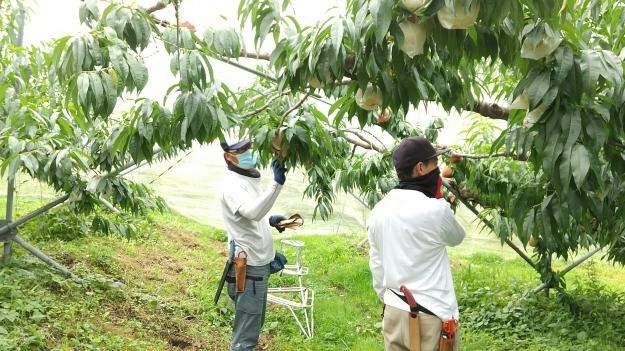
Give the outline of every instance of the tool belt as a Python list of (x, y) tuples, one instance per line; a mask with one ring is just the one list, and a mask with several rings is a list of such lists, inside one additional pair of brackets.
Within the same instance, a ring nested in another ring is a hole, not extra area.
[[(424, 313), (430, 315), (435, 316), (435, 314), (428, 309), (421, 305), (417, 304), (416, 309), (416, 311)], [(403, 301), (409, 304), (408, 300), (407, 300), (406, 296), (398, 294), (394, 290), (390, 289), (388, 289), (392, 292), (399, 298)]]
[[(397, 293), (391, 289), (391, 291), (410, 306), (409, 319), (410, 351), (420, 351), (421, 344), (420, 321), (420, 312), (435, 316), (431, 311), (417, 303), (409, 289), (403, 285), (399, 288), (403, 296)], [(453, 351), (454, 344), (454, 340), (457, 335), (457, 331), (459, 326), (458, 320), (450, 319), (441, 322), (441, 331), (439, 341), (439, 351)]]
[[(256, 294), (255, 283), (263, 280), (263, 277), (253, 276), (247, 276), (246, 275), (245, 280), (249, 280), (252, 281), (253, 291), (254, 295)], [(231, 276), (229, 276), (225, 278), (228, 283), (235, 283), (236, 285), (236, 278)]]

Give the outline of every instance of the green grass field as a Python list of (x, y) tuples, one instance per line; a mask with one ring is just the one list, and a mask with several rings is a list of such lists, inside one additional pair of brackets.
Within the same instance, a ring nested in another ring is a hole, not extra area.
[[(152, 235), (133, 242), (111, 237), (87, 237), (71, 241), (50, 240), (36, 243), (40, 248), (89, 282), (82, 286), (65, 279), (20, 249), (16, 249), (12, 264), (0, 268), (0, 349), (15, 350), (225, 350), (228, 346), (231, 312), (224, 298), (217, 307), (211, 302), (226, 253), (222, 231), (194, 222), (175, 214), (166, 214), (153, 217)], [(522, 299), (523, 294), (536, 285), (538, 277), (519, 258), (505, 258), (493, 253), (459, 252), (451, 252), (455, 283), (461, 308), (463, 350), (514, 350), (612, 350), (623, 349), (622, 338), (625, 329), (620, 322), (625, 316), (625, 279), (620, 269), (595, 260), (568, 275), (570, 301), (565, 306), (555, 299), (538, 296)], [(366, 248), (358, 246), (362, 237), (353, 235), (307, 235), (295, 237), (306, 243), (304, 259), (311, 270), (305, 281), (316, 291), (315, 315), (316, 319), (315, 337), (310, 341), (302, 336), (285, 308), (270, 305), (261, 341), (262, 350), (381, 350), (380, 304), (372, 290)], [(292, 284), (287, 276), (274, 276), (270, 282), (275, 286)], [(107, 281), (122, 282), (123, 288), (109, 288)], [(35, 224), (26, 227), (22, 236), (29, 240), (28, 230), (37, 229)]]
[[(20, 236), (31, 242), (86, 281), (82, 286), (66, 279), (18, 247), (10, 264), (0, 267), (0, 350), (227, 350), (230, 332), (231, 308), (224, 298), (217, 307), (212, 300), (226, 253), (219, 206), (215, 199), (221, 165), (201, 162), (206, 155), (198, 151), (153, 182), (156, 191), (169, 200), (176, 212), (153, 216), (142, 224), (143, 235), (134, 242), (114, 237), (84, 236), (68, 241), (39, 238), (38, 229), (47, 222), (38, 219), (21, 228)], [(625, 276), (623, 268), (602, 262), (599, 255), (566, 276), (568, 296), (563, 297), (523, 296), (539, 284), (539, 276), (510, 249), (502, 246), (493, 234), (479, 232), (473, 216), (464, 208), (457, 213), (469, 235), (463, 244), (449, 250), (461, 313), (463, 350), (624, 350)], [(259, 350), (382, 350), (380, 304), (372, 290), (364, 228), (368, 212), (348, 194), (338, 197), (335, 215), (327, 222), (311, 221), (312, 202), (301, 198), (303, 179), (292, 173), (276, 207), (276, 213), (301, 213), (307, 221), (303, 229), (276, 235), (276, 245), (283, 238), (295, 238), (306, 243), (304, 261), (311, 268), (305, 282), (316, 291), (315, 312), (315, 337), (309, 340), (302, 336), (287, 309), (270, 304)], [(50, 190), (23, 178), (18, 184), (15, 219), (55, 196)], [(152, 180), (170, 165), (170, 161), (141, 171), (132, 176), (141, 181)], [(272, 286), (293, 285), (289, 276), (273, 276)], [(121, 283), (121, 288), (110, 288), (110, 282)], [(566, 263), (558, 261), (555, 266), (562, 268)]]

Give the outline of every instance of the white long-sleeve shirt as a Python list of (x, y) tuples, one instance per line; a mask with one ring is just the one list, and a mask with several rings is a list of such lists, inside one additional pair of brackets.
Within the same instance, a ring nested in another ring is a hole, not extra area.
[(222, 212), (228, 234), (228, 241), (234, 240), (237, 251), (244, 250), (247, 255), (247, 264), (253, 266), (261, 266), (270, 263), (274, 258), (275, 252), (268, 219), (268, 214), (283, 186), (275, 182), (263, 193), (260, 188), (260, 178), (254, 178), (245, 176), (228, 170), (223, 182), (221, 198)]
[(387, 304), (407, 311), (409, 306), (386, 289), (391, 289), (398, 292), (401, 285), (405, 285), (414, 296), (417, 303), (430, 310), (441, 319), (460, 318), (446, 246), (455, 246), (461, 243), (466, 233), (456, 220), (448, 203), (442, 199), (429, 198), (422, 193), (414, 190), (394, 189), (385, 196), (373, 209), (367, 225), (370, 245), (370, 267), (373, 277), (373, 287), (380, 298)]

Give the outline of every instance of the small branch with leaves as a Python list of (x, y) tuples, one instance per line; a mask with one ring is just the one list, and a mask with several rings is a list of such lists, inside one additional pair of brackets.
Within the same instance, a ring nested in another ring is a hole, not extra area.
[[(269, 99), (266, 103), (266, 104), (257, 109), (243, 115), (242, 118), (246, 119), (261, 113), (270, 107), (272, 103), (281, 97), (285, 95), (287, 95), (291, 93), (289, 89)], [(252, 101), (254, 100), (253, 98)]]
[(288, 115), (297, 109), (302, 106), (302, 105), (307, 99), (310, 95), (310, 92), (307, 92), (303, 98), (299, 100), (299, 102), (294, 105), (286, 111), (281, 115), (280, 123), (277, 125), (282, 126)]

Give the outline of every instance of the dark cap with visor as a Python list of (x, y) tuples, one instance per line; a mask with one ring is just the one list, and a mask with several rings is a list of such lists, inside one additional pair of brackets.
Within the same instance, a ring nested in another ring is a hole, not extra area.
[(245, 151), (251, 147), (251, 143), (249, 139), (246, 138), (242, 140), (230, 145), (225, 141), (221, 141), (220, 145), (225, 152), (236, 153)]
[(415, 136), (403, 139), (393, 153), (393, 161), (395, 168), (398, 172), (412, 168), (420, 162), (424, 162), (435, 157), (450, 151), (448, 148), (436, 150), (434, 147), (425, 137)]

